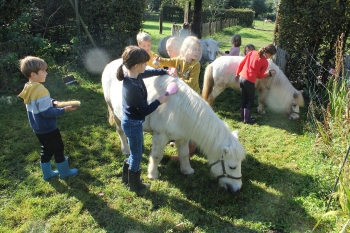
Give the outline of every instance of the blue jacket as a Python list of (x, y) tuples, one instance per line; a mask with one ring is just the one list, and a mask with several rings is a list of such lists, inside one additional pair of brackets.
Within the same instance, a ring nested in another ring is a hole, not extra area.
[(146, 78), (159, 75), (163, 75), (167, 73), (166, 70), (160, 69), (153, 69), (149, 70), (145, 70), (145, 72), (138, 75), (136, 79), (125, 76), (123, 82), (122, 95), (123, 99), (122, 101), (123, 113), (131, 119), (136, 120), (144, 120), (146, 116), (153, 112), (160, 104), (159, 100), (154, 100), (152, 103), (148, 104), (147, 99), (148, 95), (146, 87), (143, 81), (143, 78)]
[(30, 125), (33, 130), (36, 134), (45, 134), (53, 131), (57, 128), (56, 121), (56, 117), (65, 113), (64, 108), (53, 108), (53, 98), (52, 100), (48, 91), (41, 83), (37, 82), (32, 83), (27, 83), (22, 91), (19, 95), (24, 101), (26, 105), (27, 113)]

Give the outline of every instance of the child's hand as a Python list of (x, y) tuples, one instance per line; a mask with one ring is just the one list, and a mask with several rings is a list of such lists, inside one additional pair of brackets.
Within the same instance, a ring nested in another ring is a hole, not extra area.
[(158, 100), (161, 104), (167, 101), (169, 97), (168, 95), (163, 95), (159, 97)]
[(239, 77), (241, 76), (237, 75), (235, 77), (235, 81), (238, 82), (239, 81)]
[(270, 77), (276, 74), (276, 71), (273, 69), (268, 70), (265, 74), (266, 74), (266, 77)]
[(177, 76), (173, 71), (172, 69), (168, 69), (167, 71), (167, 75), (168, 74), (173, 77), (177, 77)]
[(160, 65), (160, 57), (155, 57), (153, 60), (152, 64), (158, 66)]
[(77, 109), (77, 107), (67, 106), (65, 107), (64, 108), (65, 112), (69, 112), (73, 111)]

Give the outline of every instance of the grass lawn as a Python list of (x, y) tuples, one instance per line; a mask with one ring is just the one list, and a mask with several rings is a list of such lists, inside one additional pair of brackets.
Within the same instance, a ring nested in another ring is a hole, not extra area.
[[(191, 164), (196, 173), (188, 176), (181, 174), (178, 162), (170, 159), (177, 152), (171, 147), (167, 145), (159, 170), (161, 175), (159, 180), (150, 181), (146, 176), (148, 156), (151, 145), (151, 135), (146, 133), (145, 140), (146, 152), (141, 163), (143, 180), (151, 183), (151, 188), (143, 196), (138, 196), (121, 183), (121, 167), (125, 157), (121, 153), (119, 139), (113, 126), (108, 126), (107, 111), (99, 76), (92, 75), (83, 70), (70, 70), (77, 80), (79, 84), (67, 86), (61, 82), (62, 74), (59, 67), (51, 67), (45, 84), (53, 97), (59, 100), (81, 100), (82, 106), (77, 110), (58, 117), (58, 125), (61, 131), (71, 167), (79, 168), (79, 175), (64, 180), (54, 179), (49, 182), (43, 181), (39, 161), (40, 146), (37, 139), (29, 126), (24, 105), (21, 100), (14, 98), (11, 104), (1, 100), (0, 129), (1, 150), (0, 157), (0, 232), (142, 232), (207, 232), (211, 233), (254, 232), (284, 233), (291, 232), (311, 232), (312, 228), (325, 212), (330, 190), (334, 184), (338, 168), (332, 166), (326, 155), (315, 153), (313, 137), (307, 130), (307, 107), (301, 108), (301, 118), (296, 121), (289, 121), (286, 115), (272, 112), (268, 107), (266, 116), (253, 113), (258, 122), (252, 126), (239, 122), (239, 107), (240, 93), (229, 89), (225, 90), (215, 101), (213, 109), (221, 119), (225, 121), (232, 130), (238, 130), (240, 139), (246, 151), (246, 159), (242, 162), (243, 185), (241, 190), (233, 194), (219, 188), (216, 180), (211, 177), (206, 157), (199, 150), (191, 159)], [(224, 51), (231, 47), (230, 39), (233, 34), (238, 33), (242, 35), (243, 44), (252, 43), (258, 48), (272, 41), (272, 24), (265, 30), (234, 26), (212, 37), (221, 42), (220, 50)], [(170, 22), (164, 24), (163, 35), (159, 35), (156, 22), (145, 22), (144, 30), (150, 33), (153, 40), (152, 49), (155, 53), (159, 39), (170, 34)], [(316, 232), (340, 232), (341, 219), (330, 218), (323, 220)], [(255, 22), (256, 27), (266, 27)], [(336, 208), (334, 201), (330, 207)]]

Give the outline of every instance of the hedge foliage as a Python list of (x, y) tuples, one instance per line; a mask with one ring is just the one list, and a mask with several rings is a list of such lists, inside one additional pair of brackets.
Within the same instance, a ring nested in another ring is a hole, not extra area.
[[(315, 81), (310, 79), (316, 75), (322, 76), (324, 82), (329, 75), (327, 70), (335, 67), (335, 44), (341, 33), (345, 33), (345, 42), (348, 37), (350, 26), (350, 1), (346, 0), (283, 0), (279, 6), (278, 17), (278, 31), (276, 36), (277, 45), (288, 52), (289, 58), (287, 61), (286, 73), (292, 82), (303, 85)], [(325, 69), (319, 68), (319, 74), (311, 74), (311, 64), (317, 64)], [(346, 44), (344, 51), (349, 50), (349, 44)], [(312, 62), (313, 59), (318, 62)]]
[(228, 9), (230, 10), (225, 11), (225, 18), (234, 18), (238, 19), (239, 25), (250, 27), (253, 25), (254, 19), (254, 11), (250, 9)]
[[(145, 1), (133, 0), (124, 1), (118, 0), (102, 0), (98, 1), (80, 0), (78, 8), (80, 16), (86, 26), (85, 29), (80, 21), (80, 27), (77, 27), (76, 14), (74, 7), (74, 0), (59, 0), (51, 1), (41, 0), (31, 1), (9, 0), (4, 0), (0, 2), (0, 20), (1, 24), (0, 29), (0, 71), (2, 74), (0, 77), (0, 94), (18, 93), (18, 86), (23, 87), (21, 84), (24, 80), (18, 69), (18, 60), (23, 57), (28, 55), (32, 55), (41, 57), (47, 61), (49, 65), (58, 64), (63, 65), (72, 61), (83, 60), (83, 56), (96, 44), (97, 47), (106, 51), (111, 59), (120, 57), (121, 53), (126, 45), (136, 43), (136, 35), (142, 27), (142, 22), (143, 12), (145, 8)], [(87, 35), (86, 28), (90, 34), (92, 39)]]

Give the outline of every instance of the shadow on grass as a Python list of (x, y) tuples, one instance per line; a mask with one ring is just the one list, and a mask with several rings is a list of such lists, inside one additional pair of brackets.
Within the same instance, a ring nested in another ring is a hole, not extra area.
[[(179, 189), (191, 202), (187, 202), (182, 200), (168, 200), (164, 197), (155, 194), (148, 196), (156, 207), (169, 206), (179, 212), (196, 225), (212, 227), (217, 225), (216, 232), (255, 232), (250, 229), (236, 226), (235, 221), (242, 219), (246, 222), (254, 222), (269, 226), (269, 232), (290, 232), (293, 230), (300, 232), (305, 232), (313, 227), (316, 222), (294, 198), (303, 198), (318, 189), (315, 185), (315, 181), (311, 176), (299, 174), (287, 169), (280, 169), (270, 165), (260, 163), (253, 156), (248, 155), (246, 161), (242, 164), (243, 178), (243, 185), (241, 190), (233, 194), (219, 187), (216, 179), (213, 179), (209, 173), (210, 168), (201, 162), (195, 160), (191, 160), (191, 165), (195, 169), (195, 173), (187, 176), (180, 173), (178, 162), (170, 161), (159, 168), (161, 174), (160, 179), (169, 182)], [(181, 176), (180, 179), (174, 176)]]
[[(258, 101), (256, 92), (256, 97), (254, 102), (254, 106), (252, 110), (252, 115), (256, 120), (256, 124), (261, 126), (266, 125), (274, 128), (283, 129), (289, 132), (289, 133), (301, 135), (303, 132), (303, 127), (300, 121), (306, 121), (306, 115), (307, 107), (300, 107), (300, 118), (297, 120), (289, 120), (288, 115), (284, 113), (274, 111), (268, 108), (265, 104), (266, 114), (259, 114), (257, 111)], [(221, 119), (228, 119), (240, 122), (240, 103), (241, 93), (238, 91), (228, 88), (227, 87), (215, 100), (213, 106), (213, 110), (218, 114)]]
[(110, 205), (105, 201), (103, 196), (99, 196), (98, 193), (93, 193), (89, 189), (92, 184), (96, 187), (101, 187), (101, 190), (104, 185), (103, 183), (81, 170), (79, 170), (79, 174), (77, 176), (68, 178), (66, 180), (66, 186), (59, 181), (55, 181), (51, 182), (52, 187), (54, 187), (58, 192), (62, 193), (66, 193), (70, 196), (74, 197), (79, 200), (82, 204), (82, 211), (86, 210), (91, 215), (98, 225), (99, 229), (103, 229), (107, 232), (126, 232), (129, 230), (133, 231), (135, 229), (142, 229), (148, 232), (159, 232), (159, 226), (146, 226), (136, 219), (127, 217), (122, 213), (108, 206)]

